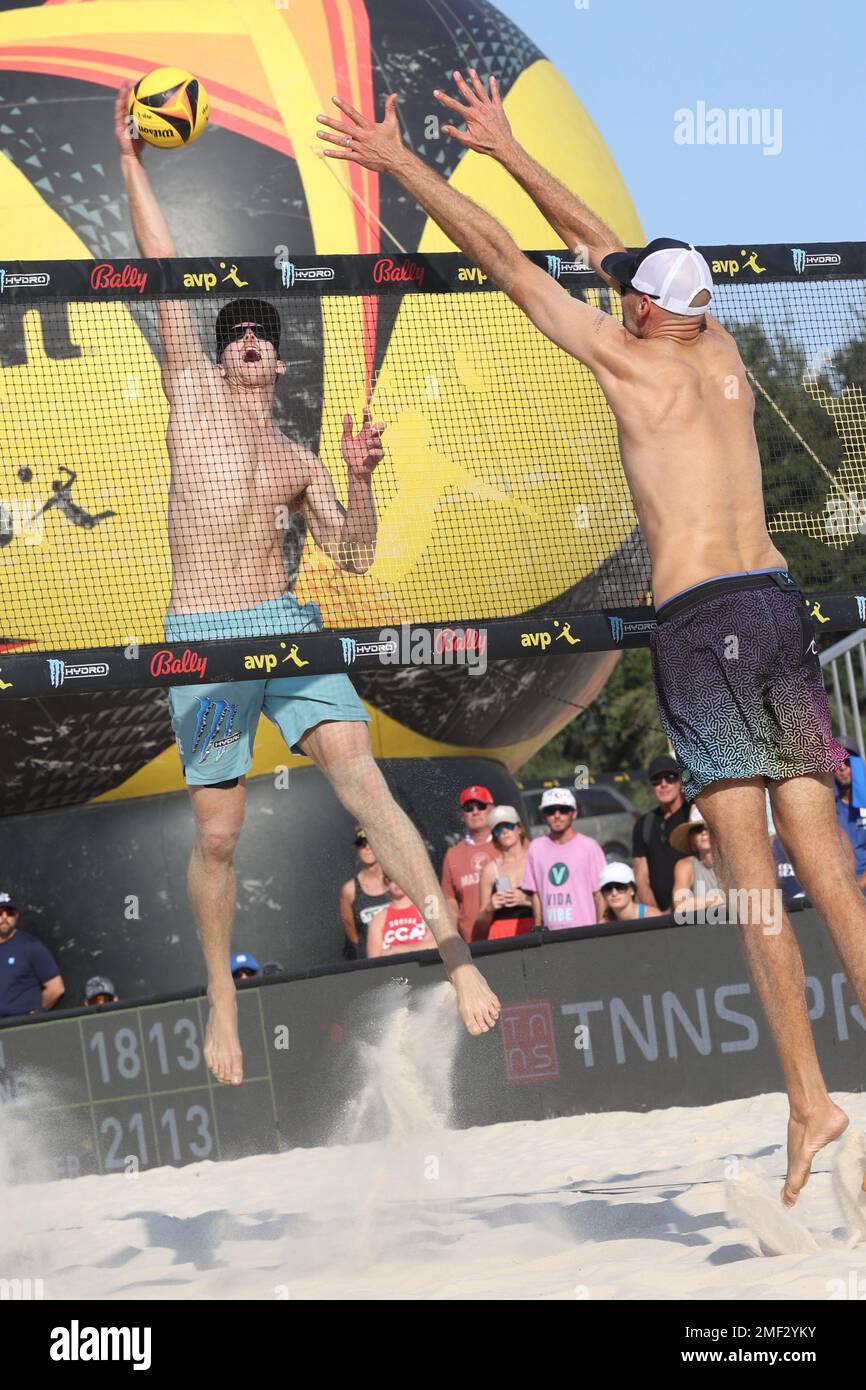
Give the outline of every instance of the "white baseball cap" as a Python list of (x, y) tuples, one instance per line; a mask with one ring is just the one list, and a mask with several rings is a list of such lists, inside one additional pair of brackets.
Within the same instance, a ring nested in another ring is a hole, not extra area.
[(634, 873), (630, 866), (620, 861), (615, 861), (607, 864), (601, 874), (599, 882), (599, 890), (612, 883), (635, 883)]
[(601, 268), (624, 288), (631, 288), (653, 299), (660, 308), (679, 315), (700, 316), (708, 310), (710, 302), (694, 307), (692, 302), (701, 291), (707, 291), (712, 298), (713, 284), (710, 268), (706, 260), (691, 244), (668, 238), (657, 238), (636, 253), (617, 252), (604, 256)]
[(573, 793), (569, 788), (563, 787), (545, 789), (539, 806), (542, 811), (552, 806), (565, 806), (577, 811), (577, 804)]
[(513, 806), (507, 805), (497, 805), (488, 812), (487, 817), (487, 824), (492, 831), (500, 823), (513, 823), (521, 826), (521, 817), (518, 812)]

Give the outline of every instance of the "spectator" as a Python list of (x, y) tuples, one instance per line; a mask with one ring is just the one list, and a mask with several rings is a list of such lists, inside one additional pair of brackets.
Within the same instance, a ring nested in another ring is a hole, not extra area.
[(242, 952), (234, 954), (231, 958), (230, 966), (232, 975), (236, 983), (245, 980), (252, 978), (261, 973), (259, 963), (251, 953)]
[(282, 963), (275, 961), (269, 961), (262, 966), (261, 973), (263, 977), (266, 976), (278, 975), (286, 973), (286, 968)]
[(652, 760), (648, 770), (648, 778), (658, 805), (636, 822), (633, 834), (634, 873), (640, 901), (663, 912), (671, 911), (675, 864), (681, 856), (670, 844), (672, 830), (687, 821), (687, 810), (683, 795), (681, 771), (675, 757), (663, 755)]
[(521, 889), (532, 896), (535, 923), (553, 929), (584, 926), (599, 922), (604, 905), (602, 897), (596, 886), (606, 861), (603, 850), (595, 841), (573, 829), (577, 806), (573, 792), (567, 788), (548, 788), (541, 798), (540, 813), (547, 823), (548, 835), (534, 840), (529, 847)]
[(679, 859), (674, 866), (673, 904), (678, 912), (691, 912), (710, 906), (718, 906), (726, 900), (718, 880), (709, 830), (696, 806), (692, 806), (686, 823), (675, 827), (670, 833), (670, 846), (687, 857)]
[(387, 879), (368, 842), (364, 829), (358, 825), (355, 830), (354, 841), (358, 862), (354, 876), (343, 884), (340, 891), (340, 915), (346, 939), (343, 948), (343, 958), (352, 960), (366, 956), (367, 933), (372, 918), (386, 909), (393, 902), (387, 887)]
[(389, 888), (390, 905), (383, 911), (372, 918), (367, 936), (367, 956), (372, 958), (404, 952), (436, 949), (436, 942), (419, 910), (404, 893), (402, 888), (392, 880), (387, 880)]
[(483, 865), (480, 882), (480, 907), (473, 939), (494, 939), (521, 934), (532, 930), (535, 924), (532, 906), (525, 894), (513, 885), (523, 882), (529, 843), (517, 811), (513, 806), (497, 806), (488, 813), (487, 819), (497, 857)]
[(484, 865), (496, 856), (486, 816), (493, 805), (493, 797), (486, 787), (473, 785), (463, 789), (459, 796), (463, 823), (463, 837), (457, 844), (448, 849), (443, 860), (441, 885), (443, 894), (451, 910), (457, 918), (458, 929), (466, 941), (471, 941), (480, 906), (480, 878)]
[(661, 914), (658, 910), (637, 901), (637, 887), (632, 869), (625, 863), (618, 861), (607, 863), (599, 878), (599, 889), (605, 906), (599, 921), (612, 923), (622, 921), (639, 920)]
[(84, 993), (84, 1007), (93, 1007), (115, 1002), (119, 1002), (119, 997), (111, 980), (107, 977), (94, 976), (87, 980)]
[(3, 890), (0, 894), (0, 1017), (11, 1017), (37, 1012), (39, 1008), (49, 1011), (66, 990), (56, 962), (47, 947), (31, 935), (18, 929), (19, 912), (11, 894)]
[(854, 853), (855, 872), (859, 886), (866, 887), (866, 808), (853, 804), (852, 789), (852, 780), (860, 760), (856, 743), (842, 738), (842, 743), (850, 755), (834, 774), (834, 790), (838, 823), (850, 842)]

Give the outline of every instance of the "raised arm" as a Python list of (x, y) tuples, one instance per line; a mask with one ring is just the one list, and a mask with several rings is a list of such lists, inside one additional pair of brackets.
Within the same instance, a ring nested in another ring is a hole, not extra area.
[(501, 99), (496, 77), (489, 78), (489, 94), (475, 70), (469, 69), (469, 83), (456, 70), (452, 76), (460, 96), (460, 101), (437, 88), (433, 95), (466, 124), (464, 132), (449, 124), (441, 129), (465, 147), (495, 158), (529, 195), (560, 239), (610, 285), (616, 283), (600, 268), (601, 259), (610, 252), (625, 249), (616, 234), (573, 193), (538, 163), (513, 136)]
[[(125, 83), (118, 93), (114, 112), (115, 132), (120, 153), (120, 164), (127, 192), (131, 223), (139, 253), (144, 258), (173, 258), (177, 254), (169, 227), (142, 162), (144, 142), (134, 134), (128, 112), (128, 99), (133, 83)], [(159, 300), (157, 314), (158, 330), (163, 350), (162, 368), (164, 385), (170, 387), (180, 373), (214, 370), (213, 364), (203, 350), (191, 304), (183, 300)]]
[(317, 119), (329, 129), (318, 132), (320, 138), (340, 148), (324, 151), (329, 157), (353, 161), (373, 170), (390, 173), (460, 249), (501, 288), (548, 338), (596, 371), (607, 369), (617, 375), (628, 356), (630, 335), (612, 317), (571, 297), (559, 283), (525, 257), (503, 226), (475, 203), (456, 190), (403, 145), (396, 117), (395, 95), (387, 98), (385, 119), (375, 126), (346, 102), (333, 98), (345, 118), (341, 121), (322, 116)]
[(354, 436), (352, 417), (348, 413), (344, 416), (341, 452), (347, 467), (347, 508), (343, 508), (338, 498), (328, 469), (317, 455), (292, 441), (290, 445), (294, 464), (300, 463), (307, 480), (301, 506), (316, 544), (342, 569), (360, 574), (368, 570), (375, 556), (377, 521), (371, 486), (373, 471), (384, 456), (381, 438), (385, 423), (372, 424), (369, 410), (365, 408), (361, 430)]

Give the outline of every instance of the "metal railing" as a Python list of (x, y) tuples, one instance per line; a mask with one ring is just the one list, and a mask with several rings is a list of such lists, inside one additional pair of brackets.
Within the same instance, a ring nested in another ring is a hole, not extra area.
[[(842, 740), (853, 739), (856, 743), (861, 758), (866, 757), (864, 746), (863, 717), (854, 664), (853, 653), (858, 652), (862, 690), (866, 701), (866, 628), (851, 633), (818, 655), (826, 684), (828, 666), (832, 690), (827, 693), (835, 702), (835, 713), (839, 736)], [(844, 666), (844, 682), (840, 670), (840, 665)], [(844, 683), (846, 699), (842, 699)]]

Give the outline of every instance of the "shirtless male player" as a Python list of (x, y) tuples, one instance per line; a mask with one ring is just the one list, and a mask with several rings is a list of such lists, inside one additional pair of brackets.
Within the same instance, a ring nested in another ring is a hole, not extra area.
[[(171, 467), (168, 516), (173, 582), (165, 629), (166, 640), (179, 642), (317, 631), (322, 618), (315, 604), (299, 605), (288, 587), (278, 519), (284, 508), (303, 510), (316, 543), (343, 569), (362, 574), (375, 557), (376, 521), (370, 478), (384, 451), (366, 410), (362, 430), (353, 437), (351, 416), (343, 417), (342, 454), (348, 470), (347, 509), (342, 509), (323, 461), (278, 430), (272, 420), (276, 381), (287, 369), (279, 357), (280, 317), (268, 302), (248, 299), (230, 301), (216, 317), (217, 366), (203, 350), (189, 302), (163, 299), (158, 306), (163, 388), (170, 406), (167, 443)], [(256, 725), (261, 711), (277, 725), (290, 748), (314, 759), (355, 821), (365, 824), (376, 857), (422, 906), (456, 993), (461, 1016), (470, 1034), (482, 1034), (494, 1025), (501, 1006), (474, 965), (452, 918), (418, 832), (393, 799), (372, 756), (365, 710), (345, 674), (175, 687), (169, 692), (172, 718), (194, 811), (196, 834), (187, 886), (207, 965), (209, 1012), (204, 1057), (217, 1080), (238, 1084), (242, 1079), (235, 986), (230, 971), (230, 938), (235, 909), (233, 853), (245, 815), (245, 775), (251, 764)], [(175, 257), (171, 233), (141, 161), (142, 143), (128, 132), (128, 83), (115, 102), (115, 126), (134, 235), (143, 258)], [(285, 660), (298, 664), (297, 645), (284, 640)]]
[[(391, 95), (382, 122), (374, 124), (341, 99), (333, 98), (343, 118), (319, 117), (327, 155), (391, 174), (461, 250), (504, 291), (544, 335), (593, 371), (617, 422), (622, 464), (650, 555), (658, 625), (651, 646), (660, 721), (685, 770), (685, 786), (711, 830), (723, 886), (748, 898), (749, 912), (739, 911), (741, 942), (780, 1056), (789, 1097), (788, 1168), (781, 1199), (792, 1206), (809, 1174), (812, 1156), (846, 1129), (848, 1118), (830, 1099), (817, 1059), (805, 1003), (803, 964), (789, 921), (769, 921), (765, 903), (775, 903), (776, 874), (767, 831), (764, 787), (769, 788), (773, 817), (797, 876), (826, 924), (860, 1006), (866, 1009), (866, 907), (839, 839), (831, 777), (846, 751), (835, 742), (805, 601), (768, 534), (763, 503), (761, 466), (753, 424), (753, 396), (734, 338), (705, 310), (713, 292), (709, 266), (687, 243), (662, 238), (630, 256), (608, 226), (528, 155), (512, 136), (495, 79), (488, 90), (472, 70), (468, 82), (454, 73), (460, 100), (437, 90), (435, 97), (467, 125), (442, 129), (465, 146), (496, 159), (529, 194), (562, 241), (622, 295), (623, 322), (580, 301), (524, 256), (500, 223), (455, 189), (404, 146)], [(726, 658), (731, 634), (739, 639), (738, 657)]]

